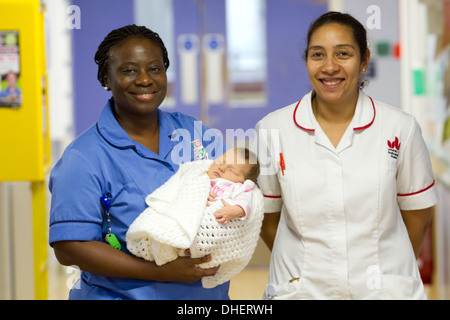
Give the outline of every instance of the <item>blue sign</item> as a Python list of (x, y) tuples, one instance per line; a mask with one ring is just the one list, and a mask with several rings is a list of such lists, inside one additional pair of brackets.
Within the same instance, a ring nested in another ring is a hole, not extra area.
[(193, 44), (191, 40), (189, 39), (188, 38), (185, 42), (184, 46), (186, 50), (191, 50), (193, 48)]
[(204, 36), (203, 43), (204, 47), (207, 51), (212, 52), (220, 52), (224, 50), (225, 45), (225, 41), (223, 35), (219, 34), (207, 34)]
[(199, 47), (199, 43), (198, 36), (194, 34), (181, 34), (178, 38), (177, 43), (178, 41), (178, 48), (179, 52), (187, 52), (194, 53), (198, 52)]
[(210, 41), (209, 45), (212, 50), (214, 50), (218, 48), (219, 44), (217, 40), (215, 40), (217, 39), (213, 37)]

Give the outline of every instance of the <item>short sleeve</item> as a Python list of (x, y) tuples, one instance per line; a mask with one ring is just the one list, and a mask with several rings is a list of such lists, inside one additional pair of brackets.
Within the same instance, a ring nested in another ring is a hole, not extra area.
[(405, 210), (417, 210), (432, 207), (438, 202), (437, 192), (428, 149), (422, 136), (420, 127), (416, 120), (412, 117), (412, 124), (409, 136), (405, 144), (398, 170), (397, 181), (397, 197), (400, 209)]
[(260, 165), (260, 175), (258, 178), (258, 185), (264, 197), (264, 207), (265, 213), (271, 213), (280, 212), (283, 204), (281, 193), (281, 189), (277, 174), (278, 172), (278, 166), (275, 160), (277, 158), (271, 155), (274, 152), (271, 147), (272, 145), (272, 138), (270, 134), (271, 131), (262, 127), (261, 123), (258, 123), (255, 128), (257, 138), (252, 148), (256, 155), (257, 154)]
[(101, 239), (102, 221), (102, 210), (100, 202), (101, 188), (97, 174), (98, 170), (95, 170), (92, 165), (79, 151), (71, 149), (66, 152), (53, 169), (50, 176), (49, 187), (52, 197), (50, 213), (50, 221), (49, 240), (50, 244), (57, 241), (71, 240), (82, 241), (98, 241)]

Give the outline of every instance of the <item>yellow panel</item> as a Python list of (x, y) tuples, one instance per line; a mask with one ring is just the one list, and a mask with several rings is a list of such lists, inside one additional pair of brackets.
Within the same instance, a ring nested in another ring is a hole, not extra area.
[(45, 92), (46, 88), (44, 32), (44, 19), (39, 0), (0, 0), (0, 32), (7, 31), (17, 31), (19, 38), (20, 68), (20, 83), (23, 99), (19, 108), (0, 107), (0, 181), (16, 180), (43, 181), (46, 169), (50, 161), (50, 147), (48, 128), (48, 113), (46, 96)]
[(34, 263), (35, 294), (35, 300), (46, 300), (48, 297), (48, 279), (47, 260), (48, 256), (47, 252), (48, 244), (47, 232), (46, 197), (46, 182), (32, 182), (32, 196), (33, 218), (33, 241)]

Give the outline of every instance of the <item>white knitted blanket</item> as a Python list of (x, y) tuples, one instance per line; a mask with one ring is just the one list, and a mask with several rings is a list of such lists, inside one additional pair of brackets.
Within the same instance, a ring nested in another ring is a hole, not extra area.
[(212, 160), (201, 160), (182, 164), (177, 172), (163, 185), (145, 198), (148, 208), (137, 217), (130, 227), (126, 235), (127, 250), (137, 256), (161, 265), (171, 261), (184, 254), (185, 249), (190, 249), (191, 257), (195, 258), (210, 254), (213, 260), (198, 266), (202, 268), (220, 267), (214, 276), (202, 278), (202, 285), (206, 288), (212, 288), (229, 280), (243, 270), (250, 260), (257, 245), (264, 212), (262, 192), (256, 186), (253, 192), (251, 212), (245, 220), (233, 219), (225, 225), (218, 223), (213, 213), (224, 205), (219, 201), (214, 201), (210, 206), (206, 206), (207, 200), (211, 186), (207, 171), (211, 164)]

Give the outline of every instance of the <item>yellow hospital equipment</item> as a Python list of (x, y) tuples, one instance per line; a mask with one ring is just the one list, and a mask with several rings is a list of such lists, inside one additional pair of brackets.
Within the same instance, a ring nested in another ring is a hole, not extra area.
[(44, 8), (39, 0), (0, 0), (0, 73), (1, 79), (0, 104), (0, 181), (30, 181), (32, 193), (33, 245), (34, 261), (35, 299), (47, 299), (47, 242), (46, 219), (46, 187), (45, 176), (50, 163), (50, 145), (47, 96), (47, 83), (45, 57), (44, 24)]

